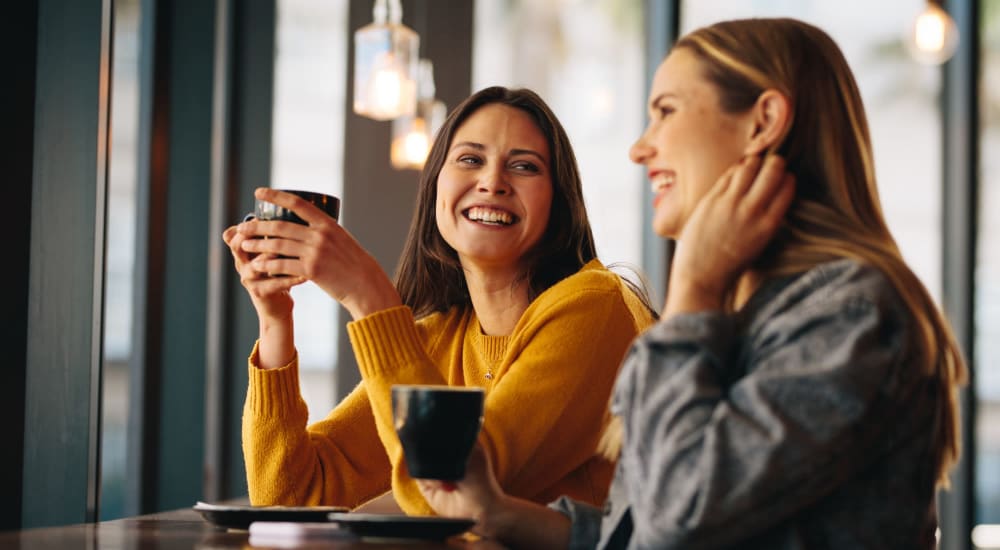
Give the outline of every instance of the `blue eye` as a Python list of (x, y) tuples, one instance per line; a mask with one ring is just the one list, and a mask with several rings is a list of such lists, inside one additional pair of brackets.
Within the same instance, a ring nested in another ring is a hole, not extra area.
[(462, 155), (456, 159), (456, 163), (467, 165), (477, 165), (481, 164), (481, 159), (475, 156), (471, 155)]

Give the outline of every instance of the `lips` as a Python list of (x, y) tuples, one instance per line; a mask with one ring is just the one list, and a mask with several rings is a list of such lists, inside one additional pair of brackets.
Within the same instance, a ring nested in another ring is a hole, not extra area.
[(656, 171), (649, 174), (651, 190), (654, 194), (659, 194), (673, 186), (675, 182), (675, 177), (674, 173), (666, 171)]
[(473, 206), (462, 211), (462, 215), (467, 219), (474, 222), (488, 225), (501, 226), (508, 226), (516, 223), (520, 220), (516, 215), (504, 209), (490, 206)]

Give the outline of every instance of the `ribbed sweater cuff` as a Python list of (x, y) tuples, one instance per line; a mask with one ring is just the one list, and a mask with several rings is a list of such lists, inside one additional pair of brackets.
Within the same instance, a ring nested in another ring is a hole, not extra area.
[(249, 382), (246, 403), (246, 408), (257, 416), (266, 417), (286, 417), (298, 412), (302, 402), (300, 393), (298, 369), (298, 357), (297, 352), (290, 362), (286, 365), (276, 369), (263, 369), (259, 367), (259, 340), (254, 346), (253, 350), (248, 360), (248, 374)]
[(384, 369), (391, 369), (396, 373), (400, 367), (419, 361), (423, 348), (411, 310), (408, 306), (399, 306), (372, 314), (347, 325), (349, 335), (361, 372), (367, 375), (378, 376)]

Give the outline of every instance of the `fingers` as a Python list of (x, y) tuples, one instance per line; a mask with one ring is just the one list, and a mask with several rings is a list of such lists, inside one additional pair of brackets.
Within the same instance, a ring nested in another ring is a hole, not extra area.
[(249, 291), (252, 296), (263, 298), (288, 291), (293, 287), (303, 283), (306, 279), (299, 277), (271, 277), (264, 273), (253, 271), (251, 278), (241, 278), (241, 282), (245, 288)]
[(789, 173), (785, 173), (777, 190), (774, 195), (766, 204), (764, 213), (767, 217), (779, 222), (784, 216), (794, 199), (796, 188), (796, 181), (794, 175)]
[(248, 236), (263, 237), (276, 237), (288, 239), (302, 239), (304, 233), (306, 228), (300, 224), (288, 221), (272, 220), (261, 221), (254, 219), (239, 224), (236, 228), (238, 232)]
[(230, 226), (224, 230), (222, 237), (225, 243), (228, 245), (233, 237), (238, 233), (238, 226)]
[[(761, 163), (757, 161), (759, 168), (754, 170), (754, 176), (747, 192), (747, 199), (750, 204), (766, 206), (784, 186), (786, 165), (784, 159), (777, 155), (771, 154)], [(752, 166), (752, 162), (748, 167)]]
[(730, 182), (728, 186), (728, 190), (741, 196), (746, 194), (754, 183), (761, 169), (762, 159), (755, 155), (745, 156), (736, 166), (730, 168)]

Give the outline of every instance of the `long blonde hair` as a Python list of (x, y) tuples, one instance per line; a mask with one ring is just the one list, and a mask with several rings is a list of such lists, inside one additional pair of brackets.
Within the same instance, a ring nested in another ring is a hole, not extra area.
[[(764, 90), (773, 89), (785, 95), (793, 104), (793, 117), (787, 135), (776, 151), (786, 159), (787, 169), (797, 177), (796, 196), (782, 229), (751, 268), (768, 278), (803, 272), (819, 264), (846, 257), (872, 266), (883, 273), (899, 293), (913, 321), (916, 351), (912, 356), (919, 373), (936, 381), (938, 394), (935, 402), (934, 443), (938, 485), (948, 487), (948, 473), (957, 461), (961, 449), (957, 388), (967, 380), (965, 362), (947, 322), (922, 283), (905, 263), (885, 221), (878, 196), (870, 137), (862, 100), (850, 68), (835, 42), (823, 30), (791, 18), (729, 20), (693, 31), (680, 39), (673, 48), (685, 48), (699, 59), (704, 76), (718, 88), (721, 109), (730, 113), (746, 112)], [(622, 441), (620, 422), (610, 422), (600, 445), (604, 453), (616, 457)]]

